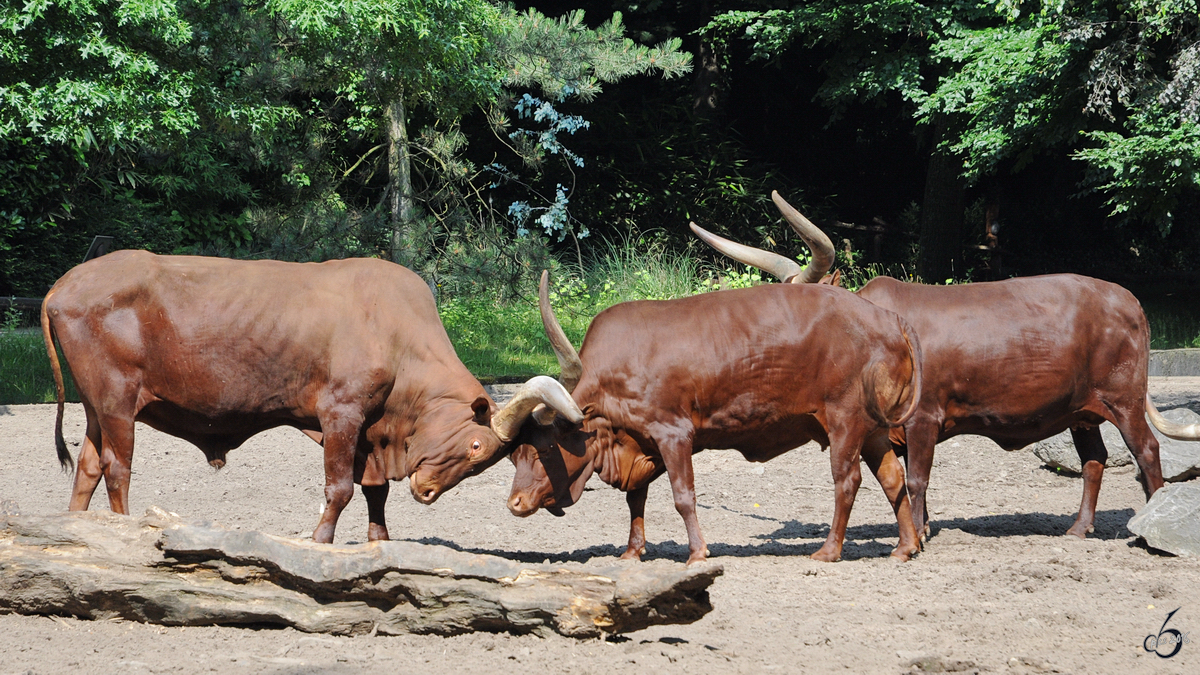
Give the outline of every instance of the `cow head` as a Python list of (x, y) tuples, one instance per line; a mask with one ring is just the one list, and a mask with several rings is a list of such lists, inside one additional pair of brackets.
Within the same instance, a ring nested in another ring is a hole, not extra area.
[(423, 412), (413, 433), (407, 440), (407, 463), (412, 494), (416, 500), (424, 504), (431, 504), (445, 491), (469, 476), (474, 475), (491, 466), (504, 455), (504, 450), (511, 446), (521, 428), (531, 416), (548, 416), (549, 410), (571, 423), (582, 422), (583, 414), (563, 386), (552, 378), (540, 376), (526, 382), (503, 409), (494, 412), (494, 403), (485, 396), (478, 397), (468, 407), (450, 399)]
[(784, 283), (824, 283), (839, 286), (840, 276), (836, 271), (832, 276), (826, 274), (834, 263), (834, 251), (832, 243), (826, 235), (780, 196), (777, 191), (772, 191), (772, 199), (784, 218), (812, 252), (812, 259), (808, 266), (803, 268), (793, 260), (775, 253), (743, 245), (708, 232), (694, 223), (688, 223), (694, 233), (717, 251), (739, 262), (756, 267), (776, 277)]
[[(582, 426), (570, 420), (546, 418), (525, 426), (510, 457), (516, 469), (508, 506), (513, 515), (524, 517), (544, 508), (556, 515), (563, 515), (562, 509), (578, 501), (589, 478), (598, 470), (602, 479), (618, 488), (627, 490), (648, 482), (661, 471), (661, 461), (656, 462), (644, 451), (643, 444), (622, 431), (614, 430), (609, 420), (595, 405), (589, 405)], [(548, 273), (543, 272), (539, 292), (539, 305), (545, 330), (562, 369), (564, 385), (573, 391), (583, 376), (583, 364), (555, 317), (548, 298)]]
[(529, 425), (510, 457), (516, 469), (508, 506), (513, 515), (525, 518), (543, 507), (558, 517), (564, 515), (562, 509), (578, 501), (586, 483), (594, 472), (594, 453), (589, 446), (589, 439), (592, 435), (576, 426), (557, 421), (549, 425), (537, 427)]
[(646, 485), (664, 471), (661, 457), (648, 439), (640, 439), (621, 429), (614, 430), (606, 418), (591, 411), (581, 427), (561, 423), (522, 435), (519, 445), (510, 456), (516, 468), (508, 505), (514, 516), (527, 517), (543, 507), (558, 517), (563, 515), (563, 509), (578, 502), (587, 482), (593, 474), (598, 474), (601, 480), (623, 491), (629, 491)]

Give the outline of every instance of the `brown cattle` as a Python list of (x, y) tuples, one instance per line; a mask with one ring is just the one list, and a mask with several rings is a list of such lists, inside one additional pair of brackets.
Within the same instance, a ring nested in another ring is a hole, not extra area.
[(527, 516), (544, 506), (557, 513), (578, 500), (591, 474), (626, 492), (631, 515), (630, 539), (623, 558), (639, 558), (644, 550), (643, 512), (649, 483), (664, 472), (669, 476), (675, 504), (687, 528), (691, 563), (706, 559), (707, 549), (698, 524), (691, 455), (705, 448), (736, 448), (750, 461), (763, 462), (814, 439), (829, 449), (837, 500), (828, 539), (812, 557), (832, 562), (840, 557), (848, 517), (860, 482), (860, 458), (867, 461), (896, 512), (901, 538), (892, 556), (907, 560), (920, 545), (911, 521), (902, 468), (887, 439), (888, 430), (908, 420), (919, 397), (920, 348), (911, 329), (899, 317), (832, 287), (772, 285), (710, 293), (674, 300), (629, 302), (616, 305), (595, 316), (578, 356), (555, 320), (547, 295), (547, 275), (543, 274), (540, 292), (543, 321), (563, 367), (563, 381), (585, 413), (582, 429), (561, 420), (545, 427), (527, 423), (512, 455), (516, 470), (509, 506), (514, 515)]
[[(907, 483), (917, 530), (928, 533), (925, 499), (936, 444), (961, 433), (986, 436), (1010, 451), (1070, 429), (1083, 466), (1083, 495), (1080, 510), (1068, 534), (1084, 537), (1093, 530), (1095, 508), (1107, 454), (1098, 425), (1112, 421), (1133, 453), (1147, 497), (1163, 485), (1157, 442), (1145, 420), (1146, 414), (1162, 433), (1176, 439), (1200, 440), (1200, 428), (1171, 423), (1157, 412), (1147, 393), (1149, 333), (1144, 313), (1134, 295), (1114, 284), (1070, 273), (948, 286), (931, 286), (878, 277), (866, 284), (856, 295), (904, 317), (920, 337), (923, 349), (923, 391), (918, 410), (893, 439), (909, 465)], [(817, 281), (832, 264), (832, 245), (819, 230), (773, 191), (772, 198), (788, 222), (814, 251), (814, 261), (806, 275), (788, 258), (731, 242), (691, 225), (696, 234), (722, 253), (797, 284)]]
[(369, 508), (369, 539), (388, 539), (384, 513), (389, 481), (409, 478), (413, 497), (427, 505), (463, 478), (493, 464), (535, 406), (544, 401), (570, 418), (582, 417), (562, 385), (547, 377), (532, 379), (503, 411), (498, 408), (454, 353), (426, 283), (408, 269), (382, 260), (352, 259), (311, 264), (157, 255), (142, 251), (121, 251), (84, 263), (64, 275), (44, 298), (41, 321), (58, 391), (57, 451), (64, 468), (72, 463), (62, 435), (63, 379), (53, 342), (56, 337), (70, 366), (86, 412), (87, 426), (69, 509), (86, 510), (102, 475), (113, 512), (126, 513), (135, 420), (198, 445), (215, 467), (223, 466), (227, 452), (258, 432), (282, 425), (295, 427), (324, 442), (326, 507), (312, 537), (316, 542), (332, 542), (337, 519), (360, 482)]

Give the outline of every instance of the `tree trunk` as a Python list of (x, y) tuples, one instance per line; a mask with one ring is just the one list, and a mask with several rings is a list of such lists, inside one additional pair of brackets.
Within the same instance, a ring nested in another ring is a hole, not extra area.
[(405, 105), (402, 93), (387, 107), (388, 120), (389, 160), (388, 184), (392, 233), (391, 244), (391, 261), (403, 264), (410, 257), (405, 250), (408, 245), (408, 230), (415, 216), (415, 202), (413, 196), (411, 173), (411, 160), (409, 152)]
[(917, 273), (925, 283), (943, 283), (948, 279), (964, 273), (962, 262), (962, 229), (964, 214), (964, 184), (960, 175), (961, 163), (960, 158), (938, 149), (937, 145), (944, 139), (946, 131), (944, 125), (939, 124), (935, 136), (935, 144), (929, 158), (926, 185), (921, 211)]

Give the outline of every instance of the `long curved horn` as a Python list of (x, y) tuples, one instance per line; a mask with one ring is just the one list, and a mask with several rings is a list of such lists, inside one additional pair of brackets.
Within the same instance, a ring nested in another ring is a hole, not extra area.
[(1175, 440), (1194, 441), (1200, 440), (1200, 424), (1181, 424), (1170, 421), (1161, 415), (1152, 402), (1148, 393), (1145, 398), (1146, 413), (1154, 427), (1164, 435)]
[(548, 270), (544, 270), (539, 285), (539, 309), (545, 331), (560, 365), (561, 374), (560, 379), (567, 392), (572, 392), (577, 385), (582, 375), (582, 364), (577, 352), (563, 331), (553, 312), (548, 296)]
[(834, 249), (829, 237), (783, 199), (774, 189), (771, 196), (773, 201), (785, 219), (811, 250), (812, 260), (799, 277), (793, 279), (791, 283), (818, 283), (834, 264)]
[(803, 268), (794, 260), (772, 252), (743, 245), (708, 232), (693, 222), (689, 222), (690, 229), (708, 245), (724, 255), (741, 263), (761, 269), (774, 276), (784, 283), (789, 283), (802, 274)]
[(537, 376), (530, 379), (519, 388), (505, 407), (492, 417), (491, 427), (501, 441), (506, 443), (515, 438), (521, 427), (533, 412), (536, 407), (543, 404), (574, 423), (583, 421), (583, 413), (562, 384), (556, 380), (547, 376)]

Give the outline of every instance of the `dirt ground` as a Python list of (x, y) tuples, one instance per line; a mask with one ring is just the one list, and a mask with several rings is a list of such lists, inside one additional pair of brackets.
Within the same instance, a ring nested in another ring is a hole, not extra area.
[[(606, 641), (497, 634), (345, 638), (269, 629), (169, 627), (71, 618), (0, 615), (0, 673), (328, 673), (529, 672), (612, 673), (614, 668), (672, 673), (854, 672), (1127, 673), (1198, 673), (1200, 663), (1200, 560), (1160, 555), (1140, 546), (1124, 525), (1145, 502), (1131, 466), (1107, 470), (1094, 534), (1086, 541), (1061, 536), (1071, 524), (1081, 495), (1080, 479), (1048, 472), (1029, 451), (1004, 452), (988, 440), (967, 435), (939, 445), (929, 495), (934, 532), (923, 553), (905, 565), (887, 558), (898, 534), (894, 517), (869, 473), (853, 510), (843, 561), (826, 565), (806, 558), (822, 543), (834, 507), (828, 457), (811, 444), (765, 464), (750, 464), (732, 451), (706, 451), (695, 458), (700, 517), (713, 558), (726, 568), (711, 590), (713, 611), (696, 624), (656, 627)], [(267, 432), (231, 453), (225, 470), (210, 469), (197, 448), (139, 425), (130, 496), (134, 515), (153, 504), (188, 517), (285, 536), (306, 537), (318, 520), (323, 484), (320, 448), (290, 428)], [(629, 523), (623, 495), (594, 479), (583, 499), (560, 519), (543, 512), (521, 521), (504, 508), (513, 468), (505, 461), (424, 508), (409, 498), (406, 484), (395, 485), (387, 508), (391, 536), (531, 561), (578, 561), (620, 554)], [(22, 513), (56, 513), (66, 508), (72, 478), (59, 469), (52, 446), (53, 406), (0, 406), (0, 499), (15, 502)], [(665, 478), (652, 486), (647, 511), (648, 559), (686, 560), (686, 536)], [(1189, 638), (1177, 655), (1164, 660), (1142, 647), (1177, 607), (1169, 625)], [(365, 541), (367, 520), (364, 500), (357, 494), (338, 525), (337, 542)], [(82, 407), (71, 405), (64, 431), (74, 451), (83, 435)], [(1151, 394), (1190, 389), (1200, 393), (1197, 383), (1155, 378)], [(101, 487), (92, 508), (108, 507)]]

